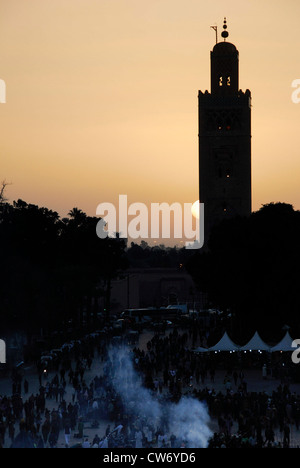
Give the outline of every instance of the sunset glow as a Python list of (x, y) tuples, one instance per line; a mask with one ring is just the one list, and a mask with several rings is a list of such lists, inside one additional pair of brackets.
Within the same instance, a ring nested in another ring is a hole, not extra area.
[(92, 0), (1, 0), (0, 55), (0, 78), (6, 82), (7, 102), (0, 105), (1, 133), (1, 179), (11, 183), (7, 189), (7, 197), (12, 201), (19, 198), (58, 211), (63, 217), (74, 205), (94, 217), (98, 203), (106, 202), (116, 203), (119, 194), (127, 193), (131, 202), (192, 202), (199, 199), (197, 90), (209, 90), (210, 53), (215, 43), (215, 34), (209, 27), (217, 23), (221, 29), (223, 17), (227, 17), (231, 40), (240, 52), (240, 86), (242, 90), (250, 89), (252, 94), (252, 210), (258, 210), (262, 204), (279, 201), (293, 204), (295, 209), (300, 209), (299, 180), (300, 176), (299, 133), (300, 104), (292, 102), (292, 82), (300, 77), (299, 55), (300, 45), (299, 26), (300, 4), (292, 0), (281, 2), (251, 0), (241, 3), (236, 0), (207, 2), (196, 0), (184, 1)]

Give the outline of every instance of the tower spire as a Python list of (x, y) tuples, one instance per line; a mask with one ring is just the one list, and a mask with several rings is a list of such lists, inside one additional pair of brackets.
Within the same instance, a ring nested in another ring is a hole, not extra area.
[(224, 39), (224, 42), (226, 42), (226, 38), (228, 38), (229, 34), (227, 30), (227, 21), (225, 16), (223, 26), (223, 30), (221, 34), (221, 35)]

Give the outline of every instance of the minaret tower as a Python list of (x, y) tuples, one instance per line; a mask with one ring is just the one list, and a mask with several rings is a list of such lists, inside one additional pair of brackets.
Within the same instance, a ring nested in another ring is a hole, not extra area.
[(199, 164), (200, 202), (204, 204), (204, 244), (206, 245), (212, 228), (224, 219), (236, 216), (249, 216), (251, 212), (251, 94), (249, 90), (242, 92), (239, 88), (239, 53), (234, 44), (227, 41), (229, 35), (227, 29), (227, 22), (225, 17), (222, 34), (222, 40), (216, 44), (211, 52), (211, 92), (198, 93), (199, 115)]

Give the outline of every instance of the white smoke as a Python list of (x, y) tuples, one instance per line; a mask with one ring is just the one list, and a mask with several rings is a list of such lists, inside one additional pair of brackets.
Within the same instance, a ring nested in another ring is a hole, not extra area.
[(146, 420), (148, 425), (152, 425), (156, 428), (160, 428), (169, 435), (174, 434), (177, 440), (185, 442), (187, 447), (192, 448), (206, 448), (212, 433), (209, 427), (210, 418), (205, 404), (190, 396), (183, 396), (178, 403), (166, 401), (162, 396), (144, 387), (140, 376), (135, 370), (133, 364), (133, 353), (126, 348), (111, 348), (109, 355), (112, 383), (115, 390), (120, 396), (128, 414), (134, 417), (136, 421)]

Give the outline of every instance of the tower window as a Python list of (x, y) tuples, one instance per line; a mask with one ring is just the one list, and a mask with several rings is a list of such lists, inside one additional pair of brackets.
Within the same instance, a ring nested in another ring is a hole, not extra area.
[(231, 77), (229, 76), (227, 76), (227, 83), (226, 81), (227, 86), (231, 86)]
[(223, 78), (221, 75), (219, 78), (219, 86), (222, 87), (223, 85)]

